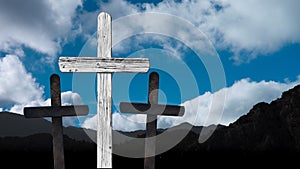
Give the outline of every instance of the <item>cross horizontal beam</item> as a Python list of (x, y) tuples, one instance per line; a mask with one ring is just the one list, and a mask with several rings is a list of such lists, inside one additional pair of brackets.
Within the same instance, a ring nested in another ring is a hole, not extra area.
[(84, 105), (80, 105), (76, 106), (54, 106), (36, 107), (25, 107), (24, 110), (24, 114), (26, 118), (34, 118), (49, 117), (53, 117), (72, 116), (82, 116), (87, 115), (89, 110), (88, 106)]
[(149, 59), (145, 58), (108, 58), (86, 57), (60, 57), (59, 60), (59, 67), (61, 72), (90, 72), (107, 73), (122, 72), (126, 73), (133, 72), (145, 72), (149, 71), (150, 63)]
[(120, 105), (120, 111), (124, 113), (139, 114), (156, 115), (175, 116), (183, 116), (185, 111), (185, 110), (184, 106), (163, 105), (161, 104), (147, 104), (137, 103), (121, 102)]

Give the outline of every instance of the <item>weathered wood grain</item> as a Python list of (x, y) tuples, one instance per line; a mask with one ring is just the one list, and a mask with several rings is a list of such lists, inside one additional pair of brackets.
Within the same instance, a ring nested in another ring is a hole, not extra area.
[(96, 72), (97, 74), (97, 97), (98, 101), (97, 106), (98, 121), (97, 130), (97, 168), (112, 168), (112, 122), (111, 118), (112, 94), (112, 77), (111, 73), (118, 73), (125, 72), (123, 73), (138, 72), (148, 72), (150, 65), (149, 59), (141, 58), (112, 58), (111, 52), (112, 46), (112, 25), (111, 16), (107, 13), (103, 12), (98, 15), (98, 27), (97, 31), (98, 35), (97, 53), (97, 57), (60, 57), (59, 62), (59, 67), (61, 72), (85, 72), (89, 73)]
[[(98, 114), (97, 137), (97, 168), (112, 168), (112, 115), (111, 111), (112, 105), (112, 95), (111, 91), (112, 85), (111, 73), (98, 73), (97, 76), (97, 83), (98, 81), (97, 90), (98, 103), (97, 108)], [(101, 13), (98, 17), (98, 45), (97, 58), (111, 58), (112, 28), (111, 22), (112, 22), (110, 14), (105, 13)]]
[(146, 72), (149, 70), (150, 64), (149, 59), (143, 58), (110, 58), (88, 57), (60, 57), (59, 60), (59, 67), (61, 72), (100, 72), (104, 73), (125, 72)]
[(154, 72), (153, 71), (150, 75), (149, 79), (148, 96), (148, 104), (138, 103), (121, 102), (120, 105), (120, 111), (123, 113), (146, 114), (147, 114), (146, 133), (145, 146), (145, 150), (144, 169), (155, 169), (156, 142), (156, 138), (157, 118), (158, 115), (175, 116), (183, 116), (184, 114), (185, 109), (183, 106), (165, 105), (158, 104), (158, 93), (159, 81), (159, 77), (158, 73)]
[[(156, 144), (156, 137), (157, 119), (157, 115), (153, 115), (149, 114), (148, 116), (147, 114), (146, 131), (145, 150), (145, 152), (144, 169), (155, 169), (155, 164)], [(154, 72), (153, 71), (150, 75), (149, 79), (148, 94), (148, 104), (151, 105), (151, 104), (156, 105), (158, 104), (158, 95), (159, 81), (159, 77), (158, 73)]]
[(61, 106), (61, 98), (60, 79), (58, 75), (54, 74), (50, 77), (51, 104), (51, 106), (41, 107), (25, 107), (24, 110), (24, 114), (26, 118), (35, 118), (48, 117), (52, 117), (52, 130), (53, 153), (54, 165), (54, 169), (65, 169), (64, 156), (63, 132), (62, 116), (68, 116), (87, 115), (88, 111), (88, 106), (83, 105), (77, 106)]
[[(54, 165), (54, 169), (65, 169), (64, 156), (63, 134), (63, 127), (62, 122), (62, 118), (61, 116), (59, 117), (53, 117), (52, 120), (52, 131), (53, 141), (52, 139), (53, 145), (53, 151)], [(55, 74), (50, 77), (50, 83), (51, 101), (51, 105), (55, 107), (60, 107), (61, 105), (61, 94), (60, 83), (60, 79), (58, 75)]]
[(121, 102), (120, 105), (120, 111), (124, 113), (139, 114), (159, 115), (170, 116), (183, 116), (185, 111), (185, 110), (184, 106), (165, 105), (161, 104), (151, 104), (135, 103), (125, 102)]
[(73, 116), (83, 116), (87, 115), (89, 110), (88, 106), (84, 105), (81, 105), (77, 106), (54, 106), (36, 107), (25, 107), (24, 110), (24, 116), (27, 118), (33, 118), (50, 117), (54, 117)]

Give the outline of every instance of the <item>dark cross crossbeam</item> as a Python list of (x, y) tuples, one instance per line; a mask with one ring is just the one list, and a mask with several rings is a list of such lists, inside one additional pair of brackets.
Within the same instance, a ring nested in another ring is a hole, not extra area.
[(147, 115), (146, 132), (146, 138), (153, 137), (150, 139), (146, 139), (145, 144), (145, 152), (144, 169), (154, 169), (155, 167), (155, 157), (156, 141), (155, 139), (157, 127), (157, 116), (159, 115), (174, 116), (183, 116), (185, 110), (183, 106), (164, 105), (158, 104), (158, 95), (159, 77), (158, 73), (154, 72), (153, 71), (150, 75), (149, 81), (148, 98), (148, 104), (137, 103), (121, 102), (120, 105), (120, 110), (122, 113), (145, 114)]
[(77, 106), (61, 106), (61, 98), (60, 79), (58, 75), (54, 74), (53, 74), (50, 79), (51, 97), (51, 106), (43, 107), (25, 107), (24, 110), (24, 114), (26, 118), (35, 118), (48, 117), (52, 117), (52, 125), (53, 145), (54, 167), (54, 169), (65, 169), (64, 158), (63, 135), (63, 133), (62, 116), (80, 116), (87, 115), (89, 110), (88, 111), (88, 106), (83, 105)]

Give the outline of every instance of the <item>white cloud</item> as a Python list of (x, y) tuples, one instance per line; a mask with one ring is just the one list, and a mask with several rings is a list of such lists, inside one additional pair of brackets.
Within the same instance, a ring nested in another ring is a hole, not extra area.
[[(212, 29), (217, 28), (218, 33), (222, 34), (222, 41), (218, 41), (225, 47), (229, 47), (235, 55), (233, 59), (237, 61), (249, 60), (254, 58), (259, 54), (269, 54), (277, 51), (287, 44), (300, 42), (300, 32), (298, 18), (300, 12), (298, 8), (300, 5), (300, 1), (290, 0), (285, 1), (275, 0), (267, 0), (261, 1), (257, 0), (247, 1), (227, 1), (220, 1), (220, 4), (225, 8), (220, 12), (215, 12), (212, 16), (208, 17), (207, 25), (202, 26)], [(248, 57), (242, 56), (243, 52), (249, 53)]]
[[(61, 95), (61, 100), (62, 106), (75, 105), (82, 105), (83, 103), (81, 98), (79, 94), (78, 93), (74, 93), (71, 91), (65, 91), (67, 92), (62, 92)], [(39, 106), (51, 106), (51, 98), (49, 98), (43, 102), (44, 103)]]
[[(73, 105), (83, 105), (83, 102), (79, 94), (78, 93), (74, 93), (71, 91), (61, 92), (61, 100), (62, 106)], [(72, 117), (63, 117), (63, 125), (66, 126), (76, 126), (75, 123), (78, 117), (74, 117), (76, 116)], [(45, 101), (44, 101), (42, 105), (38, 105), (41, 106), (50, 106), (51, 104), (51, 99), (49, 98)], [(23, 107), (25, 107), (24, 105)], [(49, 120), (51, 120), (50, 118)]]
[(79, 15), (80, 24), (84, 35), (82, 36), (86, 36), (87, 39), (90, 38), (90, 34), (95, 32), (97, 29), (97, 17), (100, 12), (109, 12), (112, 16), (113, 19), (117, 19), (117, 18), (135, 13), (139, 12), (139, 10), (137, 6), (133, 5), (126, 1), (122, 0), (116, 1), (117, 0), (114, 0), (106, 2), (100, 1), (94, 2), (99, 8), (92, 11), (83, 11), (83, 13)]
[[(0, 112), (4, 110), (7, 111), (20, 114), (23, 114), (24, 107), (28, 107), (51, 106), (51, 99), (44, 99), (44, 87), (37, 83), (35, 78), (28, 72), (26, 70), (23, 64), (17, 56), (13, 55), (7, 55), (0, 59)], [(66, 91), (61, 94), (62, 105), (80, 105), (83, 103), (81, 98), (79, 94), (70, 91)], [(64, 126), (74, 125), (74, 121), (77, 117), (64, 117)]]
[(72, 24), (72, 19), (75, 13), (77, 7), (81, 6), (82, 4), (81, 0), (66, 0), (62, 1), (42, 0), (29, 0), (25, 1), (13, 0), (8, 1), (0, 1), (0, 26), (2, 24), (0, 36), (0, 51), (20, 55), (25, 52), (21, 49), (24, 46), (31, 48), (37, 51), (54, 57), (56, 53), (60, 51), (60, 45), (74, 28)]
[[(116, 112), (112, 114), (112, 118), (113, 122), (112, 122), (114, 131), (115, 130), (123, 131), (144, 130), (145, 130), (146, 126), (145, 127), (146, 120), (146, 116), (144, 115), (130, 115), (122, 114), (118, 112)], [(92, 129), (96, 130), (97, 128), (97, 115), (94, 115), (94, 116), (85, 120), (82, 125), (83, 128)]]
[[(237, 63), (251, 60), (261, 54), (269, 54), (277, 51), (286, 45), (300, 42), (300, 28), (297, 16), (300, 15), (298, 8), (300, 2), (295, 0), (264, 0), (263, 2), (258, 0), (247, 1), (229, 0), (216, 1), (204, 0), (199, 1), (193, 0), (185, 0), (178, 2), (165, 0), (155, 5), (147, 3), (141, 4), (132, 4), (124, 0), (119, 1), (99, 2), (100, 9), (93, 12), (83, 12), (83, 14), (77, 13), (76, 17), (80, 18), (81, 23), (73, 23), (77, 8), (83, 5), (81, 0), (67, 0), (58, 2), (49, 0), (32, 0), (24, 1), (12, 0), (10, 1), (0, 2), (0, 23), (2, 25), (0, 36), (0, 50), (9, 53), (24, 56), (23, 46), (25, 46), (33, 49), (41, 53), (53, 56), (61, 50), (62, 43), (66, 42), (66, 39), (75, 34), (83, 32), (87, 33), (96, 28), (96, 20), (97, 14), (101, 11), (107, 11), (112, 14), (113, 19), (139, 12), (158, 12), (171, 14), (181, 17), (194, 24), (210, 38), (219, 49), (227, 49), (233, 53), (232, 57)], [(159, 29), (167, 29), (173, 32), (175, 25), (168, 25), (168, 22), (162, 22)], [(169, 51), (177, 51), (175, 46), (168, 45), (168, 42), (163, 42)], [(151, 24), (151, 18), (142, 22)], [(49, 57), (45, 61), (53, 61), (54, 57)]]
[[(300, 11), (298, 8), (300, 5), (300, 1), (292, 0), (280, 1), (282, 0), (264, 0), (263, 2), (259, 0), (244, 1), (236, 0), (215, 0), (217, 1), (203, 0), (199, 1), (193, 0), (185, 0), (178, 2), (165, 0), (155, 5), (147, 3), (133, 5), (123, 0), (121, 1), (109, 1), (109, 3), (100, 3), (101, 10), (110, 12), (114, 19), (123, 16), (139, 12), (157, 12), (171, 14), (183, 18), (197, 26), (203, 32), (213, 41), (215, 46), (219, 49), (225, 49), (231, 51), (233, 55), (231, 58), (237, 63), (247, 62), (255, 58), (259, 55), (265, 55), (270, 54), (279, 50), (286, 45), (300, 42), (300, 23), (298, 18)], [(162, 22), (158, 29), (166, 29), (170, 31), (174, 31), (173, 27), (178, 28), (178, 25), (168, 25), (170, 22)], [(143, 21), (148, 27), (153, 20), (158, 18), (149, 18)], [(193, 36), (189, 36), (187, 41), (192, 41)]]
[[(141, 6), (137, 5), (130, 4), (129, 2), (121, 0), (119, 1), (99, 2), (100, 9), (92, 12), (87, 12), (81, 15), (80, 16), (81, 24), (86, 37), (91, 38), (92, 37), (86, 34), (94, 33), (96, 29), (96, 25), (97, 15), (101, 12), (105, 11), (109, 12), (112, 16), (113, 20), (119, 22), (116, 27), (116, 23), (113, 23), (113, 43), (117, 42), (118, 44), (115, 46), (113, 46), (113, 54), (117, 57), (119, 55), (126, 54), (131, 51), (135, 51), (153, 47), (162, 49), (172, 53), (178, 60), (184, 56), (184, 52), (188, 49), (181, 43), (178, 43), (172, 39), (174, 37), (168, 37), (160, 35), (150, 34), (138, 34), (144, 30), (148, 29), (155, 30), (162, 29), (170, 31), (179, 30), (173, 25), (167, 25), (168, 21), (164, 18), (158, 18), (159, 16), (155, 18), (143, 17), (137, 19), (136, 17), (128, 18), (131, 20), (118, 20), (118, 18), (129, 15), (139, 13), (141, 12)], [(117, 41), (123, 39), (122, 44)], [(126, 35), (134, 35), (130, 37), (130, 38)], [(144, 24), (146, 20), (148, 24)], [(163, 23), (160, 25), (156, 24), (158, 23)], [(148, 33), (150, 32), (144, 31)]]
[[(300, 83), (300, 76), (297, 81), (288, 83), (281, 83), (272, 81), (268, 81), (255, 82), (248, 79), (243, 79), (236, 82), (230, 87), (221, 89), (219, 92), (213, 93), (208, 92), (191, 100), (182, 103), (186, 110), (185, 114), (181, 120), (177, 121), (171, 121), (164, 117), (161, 118), (162, 122), (166, 127), (176, 125), (182, 122), (188, 122), (196, 126), (203, 125), (219, 124), (220, 123), (226, 125), (235, 121), (241, 116), (246, 114), (256, 104), (260, 102), (265, 102), (269, 103), (274, 100), (280, 97), (283, 91), (285, 91), (291, 88)], [(212, 99), (218, 98), (218, 95), (222, 92), (226, 93), (226, 99), (224, 103), (224, 110), (221, 119), (213, 116), (216, 112), (214, 110), (216, 105), (223, 105)]]
[[(120, 43), (113, 47), (113, 56), (114, 54), (116, 58), (120, 55), (122, 56), (130, 54), (133, 51), (137, 51), (149, 48), (154, 48), (161, 49), (165, 52), (169, 53), (172, 57), (176, 59), (180, 59), (184, 58), (187, 47), (182, 43), (180, 43), (171, 38), (166, 37), (158, 35), (150, 34), (144, 34), (140, 35), (137, 35), (133, 37), (124, 40)], [(136, 22), (136, 24), (143, 24), (140, 22)], [(120, 33), (121, 32), (117, 32), (116, 34)]]
[(277, 0), (264, 0), (263, 2), (259, 0), (245, 1), (234, 0), (212, 1), (184, 1), (181, 3), (177, 3), (168, 1), (164, 1), (157, 6), (149, 5), (146, 7), (146, 11), (153, 11), (170, 13), (184, 18), (190, 21), (197, 26), (212, 39), (217, 47), (231, 50), (234, 54), (233, 59), (238, 62), (248, 61), (260, 54), (267, 54), (275, 52), (287, 44), (300, 42), (300, 32), (298, 18), (300, 14), (298, 8), (300, 5), (300, 1), (290, 0), (285, 1)]
[(134, 115), (122, 114), (117, 112), (113, 114), (113, 127), (115, 130), (124, 131), (132, 131), (133, 129), (136, 130), (145, 130), (146, 126), (146, 115), (136, 114), (138, 115)]
[(72, 91), (65, 91), (67, 92), (62, 92), (61, 97), (62, 104), (63, 106), (68, 105), (82, 105), (83, 103), (81, 98), (79, 94), (71, 92)]
[[(231, 86), (220, 90), (214, 93), (207, 92), (204, 94), (185, 102), (182, 104), (185, 108), (185, 115), (182, 117), (172, 117), (162, 116), (158, 117), (158, 128), (168, 128), (182, 123), (187, 122), (196, 126), (200, 126), (204, 125), (207, 126), (213, 124), (222, 124), (227, 125), (237, 120), (241, 116), (246, 114), (256, 104), (260, 102), (270, 102), (280, 97), (283, 91), (285, 91), (295, 86), (300, 83), (300, 75), (297, 81), (284, 83), (269, 81), (254, 82), (249, 79), (242, 79), (236, 82)], [(131, 115), (119, 113), (113, 113), (113, 127), (115, 130), (128, 131), (140, 130), (145, 129), (146, 115)], [(96, 116), (87, 119), (83, 124), (83, 127), (87, 128), (96, 129), (97, 122), (96, 121)], [(223, 114), (219, 118), (217, 111), (223, 108), (223, 103), (220, 103), (219, 96), (225, 93), (226, 95), (226, 101), (225, 99)]]
[(156, 6), (152, 5), (146, 5), (146, 11), (153, 11), (167, 13), (182, 17), (190, 21), (197, 26), (214, 41), (214, 44), (221, 49), (228, 49), (233, 52), (234, 56), (232, 58), (237, 62), (249, 61), (260, 54), (268, 54), (277, 51), (285, 45), (292, 43), (300, 43), (300, 32), (298, 18), (300, 14), (298, 8), (300, 5), (300, 1), (290, 0), (285, 1), (277, 0), (264, 0), (263, 2), (259, 0), (245, 1), (234, 0), (216, 1), (191, 1), (182, 1), (182, 3), (177, 3), (173, 1), (164, 1)]
[(83, 128), (92, 129), (96, 130), (97, 128), (97, 115), (92, 116), (94, 117), (88, 118), (82, 123), (81, 127)]
[(0, 59), (0, 106), (4, 107), (5, 106), (9, 106), (15, 104), (21, 104), (30, 102), (35, 101), (39, 102), (43, 97), (43, 91), (44, 93), (43, 87), (36, 83), (36, 79), (32, 77), (30, 73), (27, 72), (24, 66), (17, 56), (13, 55), (6, 55), (5, 57)]
[[(7, 111), (15, 113), (22, 114), (23, 116), (23, 111), (24, 107), (34, 107), (51, 106), (51, 100), (49, 97), (46, 101), (41, 98), (37, 100), (32, 100), (28, 102), (22, 103), (18, 103), (14, 105), (8, 110)], [(62, 92), (61, 95), (61, 101), (63, 106), (70, 105), (82, 105), (83, 103), (79, 94), (71, 92), (72, 91), (68, 91), (66, 92)], [(66, 126), (75, 126), (75, 120), (78, 118), (76, 117), (63, 117), (63, 125)], [(50, 121), (51, 121), (51, 118), (45, 118)]]
[[(20, 103), (15, 104), (9, 111), (12, 112), (20, 114), (23, 114), (23, 111), (24, 107), (34, 107), (47, 106), (51, 106), (51, 99), (49, 98), (45, 100), (42, 99), (44, 98), (39, 98), (36, 100), (31, 100), (26, 102)], [(63, 106), (70, 105), (82, 105), (83, 103), (79, 94), (71, 92), (72, 91), (61, 92), (61, 101)]]
[(114, 19), (124, 16), (139, 12), (140, 11), (138, 7), (135, 5), (129, 3), (129, 2), (123, 0), (119, 1), (113, 0), (108, 2), (104, 2), (100, 1), (100, 7), (101, 11), (107, 11), (111, 14)]

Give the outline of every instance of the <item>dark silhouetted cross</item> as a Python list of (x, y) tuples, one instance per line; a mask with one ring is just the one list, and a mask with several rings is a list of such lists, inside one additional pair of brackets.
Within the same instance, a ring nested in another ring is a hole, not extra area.
[(155, 167), (156, 139), (155, 139), (157, 127), (157, 116), (159, 115), (172, 116), (183, 116), (185, 110), (183, 106), (179, 106), (167, 105), (158, 104), (158, 95), (159, 77), (158, 73), (154, 72), (153, 71), (150, 75), (149, 81), (148, 98), (148, 102), (147, 104), (137, 103), (121, 102), (120, 105), (120, 110), (122, 113), (145, 114), (147, 115), (146, 132), (145, 148), (145, 152), (144, 169), (154, 169)]
[(58, 75), (54, 74), (55, 75), (52, 75), (50, 79), (51, 97), (51, 106), (41, 107), (25, 107), (24, 110), (24, 114), (26, 118), (35, 118), (48, 117), (52, 117), (52, 127), (53, 145), (54, 167), (54, 169), (65, 169), (64, 158), (63, 133), (62, 116), (80, 116), (87, 115), (88, 113), (88, 106), (83, 105), (73, 106), (61, 106), (61, 98), (60, 79)]

